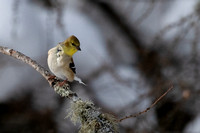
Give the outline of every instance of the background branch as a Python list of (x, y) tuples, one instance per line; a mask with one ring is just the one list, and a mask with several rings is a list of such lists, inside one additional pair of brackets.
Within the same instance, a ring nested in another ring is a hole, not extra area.
[(120, 122), (126, 119), (136, 117), (144, 113), (145, 113), (155, 106), (166, 94), (167, 96), (167, 93), (173, 88), (173, 84), (170, 88), (167, 88), (169, 89), (156, 100), (151, 104), (151, 106), (140, 112), (136, 114), (127, 116), (118, 120)]

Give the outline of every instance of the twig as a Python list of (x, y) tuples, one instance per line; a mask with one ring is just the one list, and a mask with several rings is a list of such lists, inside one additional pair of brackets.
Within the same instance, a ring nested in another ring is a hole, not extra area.
[(150, 105), (152, 106), (150, 106), (144, 110), (136, 114), (127, 116), (118, 120), (118, 122), (120, 122), (124, 120), (129, 118), (133, 118), (138, 116), (144, 113), (145, 113), (155, 106), (167, 93), (173, 88), (173, 85), (171, 85), (171, 87), (163, 94), (155, 101)]
[(149, 6), (146, 10), (134, 23), (134, 25), (137, 25), (142, 23), (144, 19), (145, 21), (146, 17), (147, 19), (148, 17), (153, 11), (157, 0), (151, 0), (151, 2)]
[(192, 19), (195, 15), (196, 14), (192, 13), (188, 15), (175, 22), (168, 25), (159, 31), (159, 33), (157, 33), (155, 37), (153, 39), (151, 44), (156, 44), (156, 42), (160, 40), (163, 36), (164, 35), (172, 29), (178, 27), (179, 27), (189, 21), (192, 20)]

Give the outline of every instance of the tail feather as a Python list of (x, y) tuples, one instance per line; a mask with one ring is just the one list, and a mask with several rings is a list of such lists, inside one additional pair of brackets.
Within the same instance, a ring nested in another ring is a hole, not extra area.
[(85, 86), (87, 85), (83, 82), (82, 81), (79, 77), (75, 76), (74, 79), (75, 80), (79, 82), (81, 84), (85, 85)]

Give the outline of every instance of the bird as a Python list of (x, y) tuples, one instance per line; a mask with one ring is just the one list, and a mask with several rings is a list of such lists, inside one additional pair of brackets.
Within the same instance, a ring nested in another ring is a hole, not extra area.
[(81, 51), (80, 44), (80, 43), (77, 37), (73, 35), (72, 35), (64, 41), (59, 43), (58, 44), (58, 45), (52, 48), (48, 51), (48, 56), (47, 60), (48, 66), (51, 72), (57, 77), (65, 82), (70, 81), (68, 82), (72, 82), (75, 80), (79, 82), (80, 83), (84, 84), (81, 80), (81, 79), (76, 76), (76, 68), (72, 57), (77, 51)]

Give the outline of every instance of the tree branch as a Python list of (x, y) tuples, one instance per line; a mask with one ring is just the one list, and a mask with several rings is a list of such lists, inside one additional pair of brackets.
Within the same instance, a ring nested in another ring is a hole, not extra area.
[(85, 133), (91, 132), (99, 133), (106, 132), (113, 133), (117, 133), (117, 122), (115, 118), (111, 115), (102, 113), (99, 108), (95, 107), (95, 106), (92, 102), (86, 101), (81, 100), (75, 92), (71, 91), (68, 83), (66, 83), (61, 86), (60, 84), (60, 80), (56, 78), (49, 78), (52, 77), (52, 76), (48, 70), (47, 70), (29, 57), (25, 55), (24, 54), (9, 48), (0, 46), (0, 52), (6, 55), (12, 56), (13, 57), (27, 64), (28, 64), (41, 74), (49, 83), (51, 87), (53, 87), (55, 92), (59, 94), (60, 96), (68, 98), (72, 100), (72, 104), (71, 104), (69, 116), (74, 123), (81, 123), (81, 127), (80, 132)]

